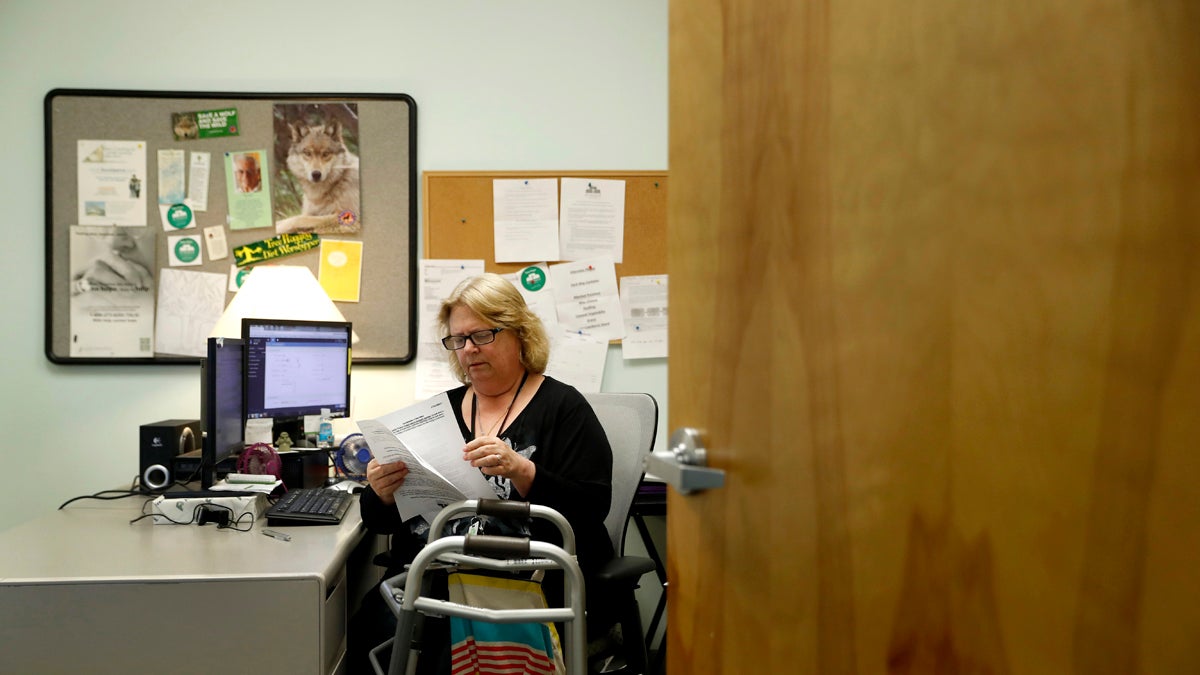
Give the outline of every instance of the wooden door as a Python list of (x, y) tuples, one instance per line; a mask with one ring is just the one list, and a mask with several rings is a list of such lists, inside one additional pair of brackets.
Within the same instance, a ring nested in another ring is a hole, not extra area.
[(689, 425), (708, 431), (710, 464), (727, 471), (725, 488), (668, 501), (668, 673), (1200, 673), (1200, 152), (1200, 5), (1191, 0), (997, 2), (911, 1), (674, 0), (670, 7), (670, 430)]

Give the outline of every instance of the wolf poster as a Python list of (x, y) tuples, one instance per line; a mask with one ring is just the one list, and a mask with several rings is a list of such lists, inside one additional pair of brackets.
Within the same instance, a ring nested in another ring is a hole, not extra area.
[(300, 103), (274, 105), (275, 167), (274, 217), (277, 233), (357, 234), (361, 232), (358, 111), (355, 103)]

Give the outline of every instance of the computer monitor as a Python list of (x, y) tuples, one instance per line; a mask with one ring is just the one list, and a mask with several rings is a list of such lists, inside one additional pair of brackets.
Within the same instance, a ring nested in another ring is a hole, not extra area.
[(350, 322), (311, 321), (244, 318), (242, 322), (242, 338), (245, 343), (244, 391), (246, 419), (273, 418), (273, 440), (286, 430), (297, 447), (304, 447), (304, 416), (321, 414), (327, 408), (331, 417), (343, 417), (349, 415), (351, 348), (352, 331)]
[(201, 455), (201, 489), (209, 489), (214, 483), (217, 466), (223, 461), (241, 452), (243, 445), (244, 424), (243, 394), (244, 378), (243, 369), (244, 357), (243, 352), (244, 342), (240, 339), (213, 337), (207, 339), (206, 357), (202, 362), (202, 427), (204, 434)]

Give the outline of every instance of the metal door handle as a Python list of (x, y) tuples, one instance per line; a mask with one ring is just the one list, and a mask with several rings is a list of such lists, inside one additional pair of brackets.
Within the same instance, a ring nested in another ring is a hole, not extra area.
[(724, 486), (724, 470), (706, 467), (707, 457), (704, 433), (698, 429), (684, 427), (674, 431), (669, 439), (670, 450), (654, 451), (646, 460), (646, 471), (658, 477), (684, 495), (694, 492)]

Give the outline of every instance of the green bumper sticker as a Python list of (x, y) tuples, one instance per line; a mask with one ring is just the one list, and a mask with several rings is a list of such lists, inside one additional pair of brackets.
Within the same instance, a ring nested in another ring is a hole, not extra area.
[(172, 113), (171, 118), (175, 140), (189, 140), (218, 137), (239, 136), (238, 114), (236, 108)]
[(305, 252), (317, 247), (320, 243), (319, 235), (311, 233), (301, 233), (299, 234), (284, 234), (268, 239), (248, 244), (235, 248), (233, 252), (237, 267), (241, 267)]

